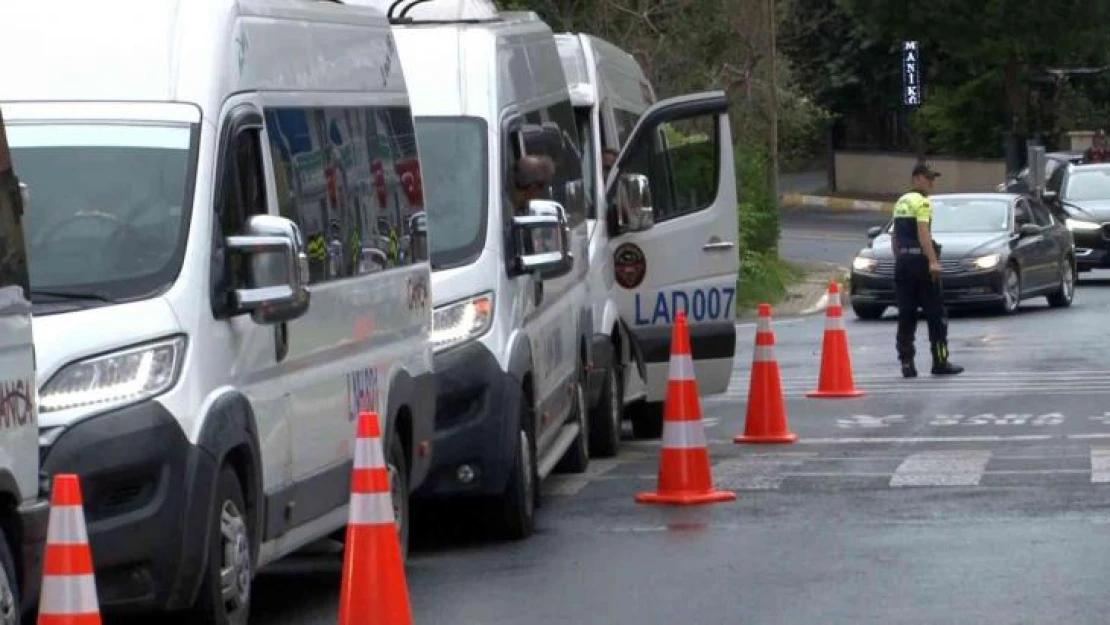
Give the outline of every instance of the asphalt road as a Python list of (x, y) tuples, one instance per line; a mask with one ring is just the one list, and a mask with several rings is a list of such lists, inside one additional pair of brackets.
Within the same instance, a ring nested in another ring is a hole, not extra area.
[(857, 251), (868, 243), (866, 232), (869, 227), (884, 224), (887, 218), (886, 213), (871, 211), (834, 211), (817, 208), (784, 209), (781, 213), (780, 254), (785, 258), (797, 261), (829, 262), (848, 268)]
[[(780, 321), (774, 327), (789, 426), (801, 436), (794, 445), (740, 446), (729, 442), (743, 428), (754, 334), (752, 325), (740, 326), (733, 384), (727, 394), (702, 400), (715, 480), (739, 494), (735, 502), (680, 509), (635, 504), (634, 494), (655, 488), (658, 443), (628, 441), (619, 459), (593, 462), (585, 476), (557, 476), (547, 482), (536, 535), (523, 543), (502, 543), (483, 538), (480, 526), (464, 515), (440, 513), (414, 553), (407, 571), (415, 622), (460, 625), (671, 624), (681, 621), (692, 625), (916, 623), (1104, 623), (1110, 604), (1103, 577), (1110, 545), (1110, 369), (1104, 358), (1110, 280), (1081, 281), (1072, 309), (1049, 310), (1042, 300), (1027, 302), (1020, 313), (1010, 318), (957, 315), (950, 322), (952, 360), (968, 368), (959, 378), (902, 380), (896, 372), (892, 321), (860, 322), (848, 315), (853, 372), (864, 398), (822, 401), (804, 396), (817, 382), (823, 324), (821, 316)], [(335, 623), (341, 557), (335, 553), (299, 556), (273, 568), (257, 580), (253, 625)], [(920, 352), (927, 353), (923, 321), (919, 330)]]

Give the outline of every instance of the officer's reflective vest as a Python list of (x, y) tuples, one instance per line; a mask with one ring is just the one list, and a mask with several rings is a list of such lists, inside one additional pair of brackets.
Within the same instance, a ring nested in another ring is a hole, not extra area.
[(925, 195), (915, 190), (906, 193), (899, 198), (893, 209), (893, 223), (892, 230), (896, 247), (915, 248), (920, 248), (917, 231), (917, 224), (921, 221), (931, 221), (931, 203)]

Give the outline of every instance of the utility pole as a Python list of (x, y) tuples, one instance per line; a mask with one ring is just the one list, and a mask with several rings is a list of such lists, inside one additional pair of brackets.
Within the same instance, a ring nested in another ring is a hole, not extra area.
[(779, 103), (778, 92), (777, 67), (777, 0), (766, 0), (770, 22), (770, 84), (771, 88), (770, 99), (771, 106), (770, 117), (771, 142), (770, 140), (771, 158), (770, 175), (773, 195), (776, 199), (779, 195), (778, 120), (778, 107)]

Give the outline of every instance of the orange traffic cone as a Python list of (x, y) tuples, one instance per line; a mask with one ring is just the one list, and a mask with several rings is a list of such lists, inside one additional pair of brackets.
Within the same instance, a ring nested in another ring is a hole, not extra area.
[(829, 285), (826, 321), (822, 349), (821, 367), (817, 389), (806, 394), (808, 398), (846, 398), (863, 396), (865, 392), (854, 387), (847, 332), (844, 323), (838, 283), (834, 279)]
[(736, 500), (734, 492), (713, 489), (707, 442), (705, 434), (685, 313), (680, 311), (676, 316), (672, 335), (668, 382), (664, 405), (664, 424), (657, 490), (653, 492), (641, 492), (635, 496), (636, 502), (681, 505), (704, 504)]
[(389, 475), (385, 462), (378, 415), (373, 412), (363, 412), (359, 418), (352, 476), (348, 524), (345, 543), (339, 614), (339, 625), (412, 625), (410, 602), (391, 496)]
[(758, 308), (758, 316), (745, 422), (745, 432), (733, 439), (734, 443), (794, 443), (799, 435), (790, 431), (787, 424), (779, 366), (774, 353), (775, 338), (771, 325), (771, 305), (761, 303)]
[(37, 625), (101, 625), (101, 620), (92, 557), (83, 510), (83, 502), (78, 476), (71, 474), (59, 474), (54, 477), (52, 489), (43, 567), (43, 576)]

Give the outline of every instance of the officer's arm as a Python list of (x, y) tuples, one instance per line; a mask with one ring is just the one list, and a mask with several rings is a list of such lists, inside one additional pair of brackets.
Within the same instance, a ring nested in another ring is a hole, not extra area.
[(930, 224), (931, 220), (931, 202), (926, 198), (917, 207), (916, 213), (918, 241), (930, 264), (938, 264), (937, 256), (932, 244), (932, 240)]

